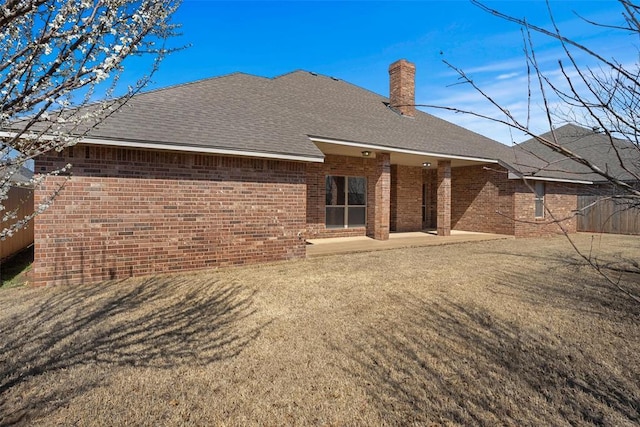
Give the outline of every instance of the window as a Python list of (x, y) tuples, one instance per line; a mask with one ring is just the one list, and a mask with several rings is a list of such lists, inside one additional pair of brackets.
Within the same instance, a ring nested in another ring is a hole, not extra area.
[(534, 188), (535, 196), (534, 200), (535, 206), (535, 218), (544, 218), (544, 204), (545, 190), (545, 186), (544, 182), (536, 181), (534, 184)]
[(326, 221), (325, 223), (327, 228), (341, 228), (360, 227), (366, 225), (366, 178), (362, 177), (326, 176)]

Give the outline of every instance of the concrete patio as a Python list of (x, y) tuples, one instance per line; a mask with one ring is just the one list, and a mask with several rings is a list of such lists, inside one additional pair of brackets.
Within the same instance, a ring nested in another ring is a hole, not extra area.
[(384, 250), (400, 248), (450, 244), (467, 242), (504, 239), (513, 239), (514, 236), (494, 234), (451, 230), (451, 236), (443, 237), (437, 236), (435, 231), (412, 232), (400, 233), (391, 233), (387, 241), (376, 240), (365, 236), (333, 238), (311, 239), (307, 240), (306, 253), (309, 258), (314, 257), (338, 254)]

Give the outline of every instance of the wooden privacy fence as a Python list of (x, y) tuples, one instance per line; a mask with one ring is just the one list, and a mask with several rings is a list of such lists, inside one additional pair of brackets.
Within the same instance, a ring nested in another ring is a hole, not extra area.
[(590, 195), (580, 195), (578, 198), (578, 208), (581, 213), (577, 219), (577, 231), (592, 232), (623, 234), (640, 234), (640, 208), (636, 208), (630, 207), (629, 202), (622, 199), (603, 199), (602, 196)]
[[(5, 209), (0, 212), (0, 219), (3, 214), (18, 208), (17, 219), (23, 218), (27, 215), (33, 214), (34, 208), (34, 194), (33, 189), (21, 187), (13, 187), (9, 190), (8, 199), (3, 202)], [(34, 242), (34, 236), (33, 221), (30, 221), (26, 227), (18, 231), (12, 236), (0, 241), (0, 260), (3, 260), (20, 251), (26, 248)], [(16, 219), (0, 223), (0, 231), (16, 221)]]

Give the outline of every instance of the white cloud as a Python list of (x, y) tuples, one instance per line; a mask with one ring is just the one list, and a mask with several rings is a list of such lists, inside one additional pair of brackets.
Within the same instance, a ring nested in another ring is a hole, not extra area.
[[(528, 66), (522, 44), (523, 40), (520, 32), (510, 31), (496, 34), (490, 38), (481, 40), (484, 46), (501, 46), (501, 50), (477, 49), (478, 55), (459, 55), (456, 63), (451, 61), (452, 65), (463, 71), (491, 100), (487, 99), (470, 85), (462, 83), (458, 74), (450, 68), (436, 76), (429, 86), (416, 88), (416, 100), (420, 103), (460, 109), (471, 112), (476, 115), (468, 115), (442, 109), (428, 109), (427, 112), (504, 143), (521, 142), (529, 137), (511, 131), (508, 126), (478, 116), (506, 119), (504, 115), (491, 101), (505, 108), (520, 122), (527, 125), (535, 133), (540, 134), (549, 131), (548, 113), (556, 126), (573, 117), (580, 119), (584, 112), (557, 98), (550, 88), (546, 87), (546, 107), (534, 69)], [(628, 34), (607, 28), (588, 25), (580, 18), (574, 16), (558, 22), (562, 33), (581, 43), (593, 51), (601, 53), (604, 58), (611, 59), (623, 64), (630, 70), (638, 69), (638, 46)], [(569, 78), (574, 89), (586, 94), (584, 84), (559, 42), (549, 37), (532, 33), (533, 47), (537, 64), (543, 75), (550, 80), (557, 89), (570, 93)], [(599, 72), (601, 65), (594, 57), (583, 50), (568, 45), (573, 59), (581, 71), (589, 69)], [(621, 18), (612, 13), (589, 17), (595, 21), (606, 23), (616, 22)], [(560, 60), (565, 68), (563, 72), (559, 66)], [(495, 55), (487, 57), (483, 53)], [(443, 84), (434, 88), (433, 84)]]
[(526, 65), (525, 61), (524, 56), (518, 57), (501, 61), (485, 64), (481, 66), (471, 67), (464, 70), (466, 74), (493, 73), (501, 73), (510, 72), (513, 70), (522, 69)]
[(513, 73), (501, 74), (496, 77), (497, 80), (505, 80), (510, 79), (514, 77), (516, 77), (520, 75), (520, 73), (516, 72), (511, 72)]
[[(418, 102), (467, 111), (473, 114), (462, 114), (442, 109), (430, 109), (426, 111), (430, 113), (503, 143), (508, 144), (525, 141), (530, 137), (496, 121), (508, 119), (499, 107), (505, 108), (514, 118), (534, 132), (539, 134), (549, 131), (549, 126), (542, 98), (536, 90), (537, 83), (533, 81), (530, 96), (528, 78), (526, 74), (514, 72), (507, 75), (491, 76), (479, 84), (483, 92), (491, 99), (488, 99), (469, 84), (462, 84), (439, 89), (419, 87), (417, 92)], [(563, 87), (567, 86), (561, 81), (562, 75), (558, 71), (551, 71), (546, 74)], [(551, 99), (550, 110), (558, 110), (558, 103)], [(424, 95), (428, 99), (421, 99)], [(498, 105), (493, 104), (491, 100)]]

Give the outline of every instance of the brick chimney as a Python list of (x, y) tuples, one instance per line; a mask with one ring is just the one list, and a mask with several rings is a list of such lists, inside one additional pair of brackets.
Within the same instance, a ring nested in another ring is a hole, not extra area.
[(415, 117), (415, 65), (405, 59), (401, 59), (391, 64), (389, 68), (390, 86), (390, 106), (396, 110), (402, 115), (411, 117)]

